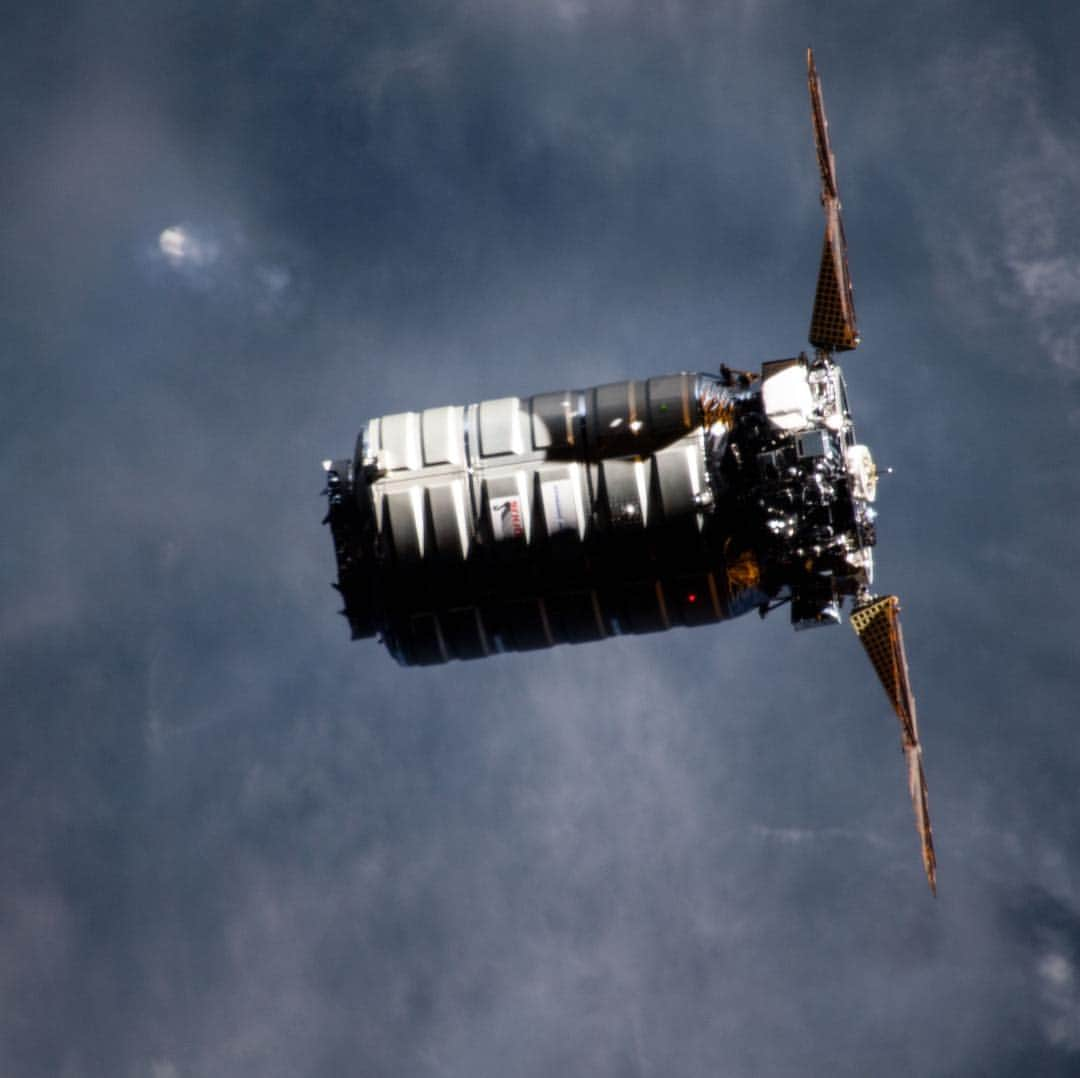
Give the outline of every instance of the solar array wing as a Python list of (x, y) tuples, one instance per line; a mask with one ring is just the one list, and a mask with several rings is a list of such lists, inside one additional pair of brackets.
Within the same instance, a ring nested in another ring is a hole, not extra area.
[(831, 149), (819, 78), (815, 67), (812, 50), (807, 49), (808, 79), (816, 146), (822, 185), (821, 199), (826, 218), (826, 228), (808, 341), (816, 348), (829, 352), (855, 349), (859, 341), (841, 212), (834, 156)]
[(859, 605), (851, 612), (851, 622), (865, 649), (892, 704), (901, 726), (901, 740), (908, 771), (908, 786), (914, 809), (916, 825), (921, 840), (923, 863), (931, 889), (936, 895), (936, 862), (928, 805), (928, 794), (917, 727), (915, 703), (911, 687), (899, 615), (899, 599), (895, 596), (887, 596)]

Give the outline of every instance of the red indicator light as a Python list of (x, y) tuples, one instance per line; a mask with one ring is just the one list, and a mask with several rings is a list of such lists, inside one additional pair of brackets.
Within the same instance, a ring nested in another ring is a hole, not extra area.
[(687, 594), (687, 601), (692, 604), (696, 603), (697, 599), (697, 594), (692, 592)]

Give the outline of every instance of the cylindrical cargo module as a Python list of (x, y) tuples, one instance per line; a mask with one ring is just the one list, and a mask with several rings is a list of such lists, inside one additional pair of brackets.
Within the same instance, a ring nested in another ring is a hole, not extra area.
[[(795, 453), (795, 432), (820, 426), (826, 437), (838, 437), (812, 418), (793, 423), (787, 411), (768, 420), (759, 382), (726, 370), (719, 376), (685, 373), (520, 398), (512, 397), (377, 417), (361, 432), (353, 459), (326, 462), (331, 525), (338, 560), (339, 584), (354, 637), (380, 634), (398, 661), (411, 665), (470, 658), (718, 621), (766, 605), (781, 590), (760, 491), (758, 456), (767, 448), (770, 467), (781, 461), (788, 441)], [(797, 374), (810, 386), (804, 363)], [(800, 457), (792, 473), (807, 471)]]
[[(617, 633), (638, 633), (709, 622), (731, 616), (734, 595), (717, 541), (709, 458), (722, 450), (724, 405), (734, 406), (735, 393), (710, 376), (683, 373), (638, 381), (390, 415), (371, 420), (359, 438), (354, 459), (330, 464), (331, 510), (345, 608), (357, 637), (379, 632), (401, 663), (421, 664), (598, 639)], [(718, 421), (708, 431), (702, 402), (711, 402)], [(738, 587), (744, 609), (747, 588)]]

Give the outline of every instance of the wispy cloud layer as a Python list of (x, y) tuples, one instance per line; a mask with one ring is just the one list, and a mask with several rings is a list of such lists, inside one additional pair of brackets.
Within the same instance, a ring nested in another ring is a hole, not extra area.
[[(920, 122), (947, 133), (950, 141), (941, 161), (942, 172), (926, 196), (928, 241), (938, 260), (940, 292), (944, 299), (973, 322), (973, 331), (1009, 319), (1014, 336), (1029, 338), (1058, 372), (1071, 378), (1080, 375), (1080, 235), (1075, 208), (1080, 204), (1080, 123), (1075, 115), (1054, 106), (1034, 48), (1018, 40), (959, 50), (933, 61), (932, 74), (942, 110), (927, 113)], [(974, 213), (956, 213), (959, 203), (968, 202)], [(924, 129), (921, 139), (934, 136)]]

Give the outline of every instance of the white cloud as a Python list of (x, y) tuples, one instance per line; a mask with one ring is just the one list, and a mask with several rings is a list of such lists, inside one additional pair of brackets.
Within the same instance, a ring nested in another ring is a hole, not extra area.
[(220, 243), (215, 237), (200, 237), (189, 228), (181, 225), (174, 225), (163, 230), (158, 237), (158, 248), (165, 261), (175, 268), (205, 268), (217, 262), (220, 256)]
[(214, 225), (177, 222), (162, 229), (151, 246), (149, 258), (171, 272), (173, 279), (198, 292), (215, 296), (229, 303), (240, 303), (262, 316), (270, 316), (288, 311), (295, 300), (295, 273), (280, 260), (271, 257), (237, 225)]

